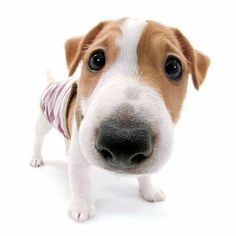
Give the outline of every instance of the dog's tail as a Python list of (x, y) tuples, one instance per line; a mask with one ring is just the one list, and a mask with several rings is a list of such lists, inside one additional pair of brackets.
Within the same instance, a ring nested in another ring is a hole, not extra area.
[(46, 70), (47, 81), (49, 85), (50, 84), (54, 82), (55, 82), (55, 81), (50, 70)]

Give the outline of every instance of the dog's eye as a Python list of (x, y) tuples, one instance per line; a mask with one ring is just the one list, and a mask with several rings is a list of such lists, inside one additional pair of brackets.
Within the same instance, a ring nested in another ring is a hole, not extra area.
[(101, 70), (104, 66), (106, 61), (105, 60), (105, 56), (104, 51), (100, 50), (96, 50), (98, 51), (93, 52), (90, 57), (88, 64), (90, 70), (92, 71), (96, 71)]
[(165, 72), (168, 77), (173, 80), (177, 81), (181, 79), (182, 73), (182, 68), (180, 60), (177, 57), (173, 56), (169, 56), (166, 61), (165, 64)]

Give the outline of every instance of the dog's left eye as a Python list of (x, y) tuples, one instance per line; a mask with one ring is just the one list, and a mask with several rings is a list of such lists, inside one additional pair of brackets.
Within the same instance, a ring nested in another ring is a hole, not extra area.
[(96, 50), (98, 51), (93, 52), (90, 57), (88, 64), (90, 70), (92, 71), (96, 71), (100, 70), (104, 67), (106, 60), (105, 61), (105, 56), (104, 51), (100, 50)]
[(168, 77), (173, 80), (177, 81), (181, 79), (182, 73), (182, 68), (180, 60), (177, 57), (173, 56), (169, 56), (166, 61), (165, 64), (165, 72)]

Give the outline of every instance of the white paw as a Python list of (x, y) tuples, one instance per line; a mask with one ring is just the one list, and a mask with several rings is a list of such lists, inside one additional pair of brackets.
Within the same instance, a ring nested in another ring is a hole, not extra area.
[(166, 197), (166, 196), (160, 189), (156, 187), (157, 188), (151, 187), (153, 188), (146, 188), (139, 191), (141, 197), (145, 200), (151, 202), (164, 201)]
[(31, 166), (35, 168), (39, 167), (43, 165), (43, 160), (41, 159), (32, 159), (30, 163), (30, 167)]
[(95, 208), (94, 204), (90, 201), (81, 201), (73, 202), (73, 200), (68, 210), (69, 217), (73, 220), (77, 222), (77, 221), (82, 222), (86, 221), (94, 216), (95, 212)]

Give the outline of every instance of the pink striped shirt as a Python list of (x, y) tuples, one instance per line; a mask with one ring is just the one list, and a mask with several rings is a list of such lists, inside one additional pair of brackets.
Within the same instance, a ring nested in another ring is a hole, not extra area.
[(69, 138), (67, 124), (66, 116), (68, 105), (68, 101), (70, 97), (70, 93), (72, 88), (72, 85), (75, 81), (72, 79), (69, 79), (58, 82), (54, 82), (49, 85), (44, 91), (40, 102), (41, 108), (44, 114), (47, 119), (53, 126), (55, 128), (61, 133), (63, 134), (65, 138)]

